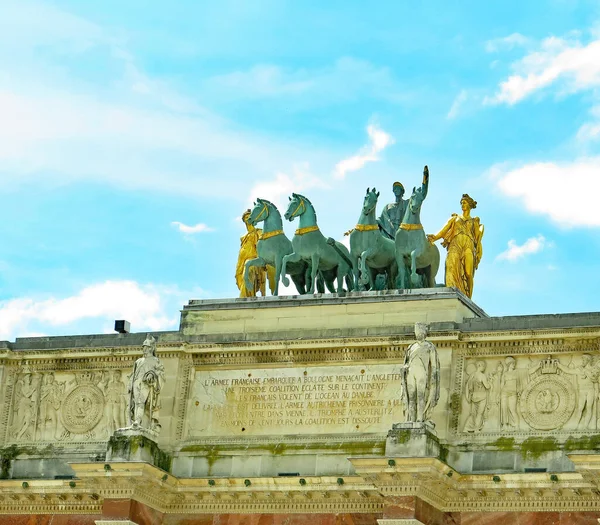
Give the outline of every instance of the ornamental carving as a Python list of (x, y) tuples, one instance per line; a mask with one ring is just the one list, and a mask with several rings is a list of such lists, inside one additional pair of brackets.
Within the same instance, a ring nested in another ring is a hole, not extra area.
[(75, 387), (66, 397), (64, 403), (62, 412), (63, 420), (63, 425), (68, 432), (74, 434), (85, 434), (91, 432), (98, 424), (103, 417), (105, 400), (102, 391), (96, 386), (92, 384), (82, 384)]
[(582, 354), (561, 360), (552, 356), (537, 361), (531, 357), (507, 356), (503, 359), (494, 358), (487, 360), (467, 360), (464, 366), (464, 384), (460, 387), (462, 392), (460, 424), (459, 429), (465, 432), (520, 432), (568, 430), (588, 431), (597, 429), (600, 422), (597, 406), (600, 395), (600, 361), (590, 354)]
[(532, 428), (540, 430), (549, 430), (558, 429), (565, 425), (571, 417), (576, 405), (576, 395), (572, 383), (557, 373), (549, 375), (540, 374), (527, 385), (521, 395), (520, 407), (523, 418)]

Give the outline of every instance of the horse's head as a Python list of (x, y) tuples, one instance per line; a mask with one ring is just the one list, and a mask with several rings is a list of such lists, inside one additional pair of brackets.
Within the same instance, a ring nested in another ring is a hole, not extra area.
[(295, 218), (301, 216), (306, 210), (306, 198), (299, 194), (293, 193), (289, 200), (289, 204), (284, 216), (287, 220), (291, 221)]
[(364, 215), (368, 215), (370, 213), (375, 209), (377, 202), (380, 193), (374, 188), (371, 190), (367, 187), (366, 195), (364, 199), (363, 206), (362, 210)]
[(426, 195), (422, 190), (422, 188), (418, 188), (413, 187), (413, 190), (408, 202), (408, 206), (412, 214), (419, 214), (422, 204), (425, 199)]
[(266, 201), (258, 198), (254, 204), (249, 217), (248, 220), (249, 223), (254, 226), (258, 223), (265, 220), (269, 215), (269, 207)]

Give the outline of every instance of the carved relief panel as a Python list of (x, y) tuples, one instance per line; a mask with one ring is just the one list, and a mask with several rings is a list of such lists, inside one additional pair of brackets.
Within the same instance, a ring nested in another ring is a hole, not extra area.
[(600, 400), (600, 359), (589, 354), (571, 354), (556, 356), (508, 356), (485, 358), (465, 358), (461, 384), (456, 386), (460, 392), (459, 415), (455, 431), (468, 434), (485, 433), (539, 433), (543, 431), (585, 431), (596, 430), (600, 427), (598, 407)]
[(86, 440), (105, 440), (118, 428), (126, 425), (127, 389), (124, 379), (128, 376), (121, 370), (104, 370), (50, 371), (34, 370), (27, 364), (13, 371), (12, 376), (12, 395), (7, 398), (7, 420), (5, 442), (64, 442)]

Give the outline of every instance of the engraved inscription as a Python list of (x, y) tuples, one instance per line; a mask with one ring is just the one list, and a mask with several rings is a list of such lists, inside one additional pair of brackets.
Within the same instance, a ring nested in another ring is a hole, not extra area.
[(233, 371), (196, 371), (193, 394), (190, 403), (190, 415), (187, 433), (189, 437), (231, 434), (233, 432), (253, 435), (367, 432), (386, 432), (393, 423), (404, 420), (401, 387), (400, 365), (372, 365), (367, 366), (321, 367), (317, 370), (305, 369), (276, 369), (247, 372)]

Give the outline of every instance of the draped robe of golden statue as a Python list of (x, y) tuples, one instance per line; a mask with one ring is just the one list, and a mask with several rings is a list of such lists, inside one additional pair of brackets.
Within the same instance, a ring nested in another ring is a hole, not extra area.
[(455, 287), (470, 298), (472, 298), (474, 273), (478, 266), (482, 256), (482, 239), (485, 228), (480, 223), (479, 217), (470, 217), (470, 210), (475, 208), (477, 203), (465, 193), (461, 199), (462, 215), (453, 214), (446, 224), (437, 235), (427, 235), (431, 243), (443, 238), (442, 246), (446, 247), (448, 251), (446, 260), (445, 287)]
[(273, 294), (275, 287), (275, 268), (268, 264), (266, 273), (262, 268), (256, 267), (250, 267), (250, 280), (254, 285), (252, 292), (246, 288), (244, 277), (245, 265), (247, 261), (257, 258), (257, 243), (262, 233), (262, 229), (257, 229), (252, 225), (247, 222), (250, 215), (250, 210), (247, 210), (242, 217), (247, 229), (247, 233), (241, 237), (241, 243), (236, 270), (236, 282), (240, 293), (240, 297), (254, 297), (259, 290), (262, 296), (266, 296), (266, 280), (269, 279), (269, 288)]

